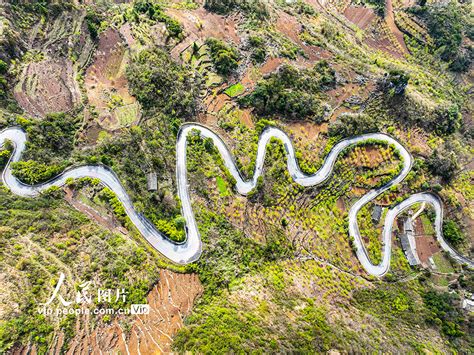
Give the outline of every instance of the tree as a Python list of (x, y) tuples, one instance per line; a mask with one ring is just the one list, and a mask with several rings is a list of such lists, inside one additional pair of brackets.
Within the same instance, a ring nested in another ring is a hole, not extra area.
[(269, 14), (266, 3), (261, 0), (205, 0), (204, 7), (208, 10), (220, 14), (224, 15), (234, 11), (241, 11), (246, 14), (250, 18), (255, 18), (258, 20), (262, 20), (266, 18)]
[(460, 127), (461, 123), (461, 114), (457, 105), (452, 105), (448, 106), (441, 106), (437, 107), (433, 113), (434, 121), (433, 123), (436, 131), (439, 134), (451, 134), (455, 132)]
[(461, 8), (453, 1), (452, 1), (444, 5), (432, 5), (427, 7), (425, 16), (430, 34), (434, 39), (436, 47), (442, 60), (449, 61), (455, 58), (462, 41), (462, 34), (463, 28)]
[(257, 36), (250, 36), (248, 42), (249, 46), (252, 48), (252, 52), (251, 56), (252, 60), (256, 63), (262, 63), (265, 61), (266, 55), (266, 48), (264, 40), (261, 37)]
[(6, 74), (8, 67), (7, 63), (0, 59), (0, 98), (2, 98), (6, 96), (7, 90), (7, 81), (3, 74)]
[(446, 292), (442, 293), (439, 293), (434, 290), (426, 292), (423, 296), (424, 304), (428, 312), (426, 319), (428, 323), (429, 323), (441, 326), (441, 329), (444, 334), (452, 338), (461, 336), (464, 334), (459, 324), (462, 320), (459, 310), (455, 306), (454, 304), (456, 300), (454, 295)]
[(254, 91), (250, 94), (245, 96), (239, 100), (240, 104), (244, 106), (254, 106), (256, 114), (263, 115), (281, 115), (288, 119), (295, 120), (300, 120), (309, 119), (319, 123), (323, 121), (325, 110), (318, 95), (317, 94), (325, 90), (328, 86), (332, 86), (335, 82), (335, 72), (324, 60), (315, 64), (313, 68), (307, 69), (299, 69), (290, 65), (283, 65), (278, 71), (267, 76), (258, 82)]
[(447, 241), (451, 243), (453, 246), (457, 246), (463, 243), (464, 241), (464, 236), (459, 227), (453, 220), (448, 220), (443, 221), (443, 235)]
[(206, 44), (209, 48), (210, 55), (217, 72), (222, 75), (228, 75), (238, 67), (238, 63), (239, 55), (238, 51), (233, 47), (227, 44), (221, 40), (217, 39), (211, 37), (211, 38), (206, 39)]
[(132, 19), (138, 21), (139, 17), (138, 14), (145, 14), (151, 21), (161, 22), (165, 24), (168, 31), (170, 37), (180, 40), (183, 38), (183, 29), (180, 23), (176, 20), (167, 15), (164, 11), (162, 6), (158, 3), (152, 1), (146, 0), (139, 0), (134, 2), (133, 8)]
[(154, 49), (152, 50), (144, 50), (134, 57), (131, 62), (126, 71), (130, 86), (131, 92), (135, 96), (145, 109), (155, 109), (173, 117), (185, 118), (194, 114), (196, 107), (195, 101), (199, 93), (197, 84), (193, 74), (173, 61), (166, 52), (160, 49)]
[(6, 74), (8, 68), (8, 64), (4, 61), (0, 59), (0, 74)]
[(89, 9), (85, 17), (85, 21), (91, 37), (93, 40), (97, 39), (101, 21), (100, 18), (96, 12), (91, 9)]
[(79, 126), (79, 121), (78, 117), (63, 113), (52, 113), (46, 115), (44, 119), (28, 126), (26, 130), (28, 134), (29, 138), (27, 145), (28, 150), (26, 154), (29, 158), (33, 158), (45, 162), (49, 161), (53, 158), (58, 157), (65, 158), (69, 156), (74, 146), (74, 138)]
[(391, 96), (396, 95), (403, 95), (408, 84), (409, 79), (409, 75), (400, 70), (395, 69), (389, 71), (385, 76), (381, 83), (382, 89), (386, 92)]
[(435, 149), (432, 154), (427, 160), (427, 164), (428, 168), (433, 175), (440, 176), (444, 181), (449, 182), (453, 178), (459, 167), (457, 159), (455, 152), (446, 150), (444, 147), (440, 149)]
[(378, 126), (377, 121), (368, 116), (364, 114), (340, 114), (335, 121), (330, 124), (328, 132), (330, 136), (349, 137), (364, 133), (375, 132), (379, 130)]

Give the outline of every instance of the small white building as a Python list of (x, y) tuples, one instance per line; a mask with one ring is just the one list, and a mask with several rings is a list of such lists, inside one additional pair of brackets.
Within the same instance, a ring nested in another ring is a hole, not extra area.
[(149, 172), (147, 175), (147, 187), (148, 191), (156, 191), (157, 189), (157, 173), (155, 172)]

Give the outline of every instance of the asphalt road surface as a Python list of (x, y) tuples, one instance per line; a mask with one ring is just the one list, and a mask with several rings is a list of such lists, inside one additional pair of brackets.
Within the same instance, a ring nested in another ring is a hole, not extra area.
[(357, 221), (357, 214), (362, 207), (392, 186), (401, 182), (410, 171), (413, 159), (407, 150), (397, 141), (391, 137), (380, 133), (367, 134), (343, 140), (334, 146), (326, 158), (323, 165), (315, 174), (307, 175), (300, 170), (291, 140), (283, 131), (270, 126), (264, 130), (259, 140), (255, 171), (252, 179), (247, 181), (242, 178), (233, 158), (222, 139), (210, 129), (197, 124), (185, 124), (180, 129), (176, 145), (177, 163), (176, 167), (178, 194), (182, 204), (182, 214), (186, 221), (186, 239), (182, 244), (171, 241), (159, 231), (143, 216), (134, 209), (133, 204), (117, 176), (111, 169), (102, 165), (87, 165), (70, 168), (48, 182), (37, 185), (25, 185), (12, 175), (10, 163), (20, 161), (27, 139), (25, 132), (21, 128), (13, 127), (0, 131), (0, 149), (7, 140), (13, 143), (14, 151), (2, 174), (4, 184), (15, 194), (25, 197), (33, 197), (54, 186), (63, 186), (69, 178), (77, 179), (83, 177), (97, 178), (106, 186), (114, 192), (123, 205), (129, 218), (146, 240), (163, 255), (178, 264), (186, 264), (198, 260), (202, 251), (202, 245), (190, 198), (187, 178), (186, 157), (187, 136), (198, 133), (204, 138), (210, 138), (220, 153), (227, 168), (236, 181), (236, 191), (245, 196), (256, 186), (258, 178), (262, 175), (267, 143), (274, 137), (284, 144), (287, 156), (287, 167), (294, 181), (303, 186), (314, 186), (322, 183), (330, 176), (338, 156), (346, 147), (371, 139), (387, 142), (398, 150), (403, 160), (403, 168), (400, 174), (384, 186), (370, 191), (356, 202), (349, 211), (349, 234), (353, 239), (357, 256), (365, 270), (371, 275), (382, 276), (389, 270), (391, 253), (391, 242), (392, 228), (397, 215), (414, 204), (424, 202), (433, 206), (436, 213), (435, 226), (436, 236), (442, 248), (459, 262), (474, 267), (474, 263), (457, 252), (444, 240), (442, 233), (442, 219), (443, 213), (442, 204), (437, 196), (429, 193), (420, 193), (411, 196), (388, 211), (384, 221), (382, 248), (382, 262), (377, 265), (371, 264), (359, 231)]

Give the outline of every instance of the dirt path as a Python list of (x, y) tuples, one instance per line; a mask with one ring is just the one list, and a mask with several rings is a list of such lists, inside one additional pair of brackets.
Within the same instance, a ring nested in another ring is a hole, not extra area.
[(392, 0), (386, 0), (385, 5), (385, 22), (399, 44), (401, 49), (404, 54), (408, 54), (409, 52), (404, 41), (403, 34), (396, 25), (394, 16)]

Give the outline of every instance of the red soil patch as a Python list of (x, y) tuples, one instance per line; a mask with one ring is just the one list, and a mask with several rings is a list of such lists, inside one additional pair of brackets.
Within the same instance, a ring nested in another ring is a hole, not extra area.
[(180, 54), (190, 45), (194, 42), (198, 42), (203, 43), (207, 37), (213, 37), (221, 39), (228, 42), (240, 43), (240, 38), (237, 34), (237, 21), (235, 17), (231, 16), (224, 17), (207, 11), (203, 8), (201, 8), (194, 10), (180, 10), (170, 8), (166, 10), (167, 14), (179, 21), (183, 27), (186, 34), (186, 39), (171, 50), (171, 55), (173, 58), (178, 59)]
[(349, 6), (344, 12), (344, 16), (351, 22), (358, 26), (358, 27), (362, 29), (366, 29), (370, 23), (371, 23), (375, 16), (374, 11), (368, 8), (362, 7)]
[(421, 262), (424, 264), (428, 264), (428, 260), (432, 255), (441, 250), (436, 240), (433, 236), (418, 236), (415, 238), (417, 251)]
[(408, 49), (405, 44), (402, 32), (399, 29), (396, 25), (393, 10), (392, 0), (386, 0), (385, 3), (385, 20), (390, 30), (395, 37), (399, 44), (403, 54), (405, 54), (409, 53)]
[(222, 16), (206, 11), (203, 7), (195, 10), (181, 10), (169, 9), (167, 10), (168, 14), (178, 19), (187, 33), (191, 33), (199, 38), (204, 39), (208, 37), (214, 37), (233, 42), (236, 44), (240, 44), (240, 38), (237, 33), (236, 26), (237, 28), (237, 18), (233, 16)]
[(80, 102), (80, 95), (79, 88), (74, 78), (75, 76), (73, 67), (70, 60), (62, 59), (55, 60), (51, 59), (47, 59), (42, 61), (30, 63), (23, 71), (21, 78), (14, 91), (14, 97), (22, 108), (31, 115), (36, 116), (43, 116), (48, 113), (69, 111)]
[(413, 153), (421, 155), (427, 157), (431, 154), (432, 148), (428, 144), (428, 140), (425, 132), (421, 129), (417, 128), (415, 128), (405, 131), (400, 130), (397, 133), (402, 141), (403, 142), (408, 142), (407, 146), (408, 145)]
[(252, 119), (251, 110), (249, 109), (244, 109), (243, 111), (242, 109), (242, 114), (240, 118), (240, 121), (246, 126), (250, 128), (254, 128), (254, 123)]
[(421, 217), (418, 217), (415, 221), (414, 226), (414, 230), (415, 236), (421, 236), (427, 234), (425, 230), (422, 222)]
[[(70, 342), (70, 346), (67, 354), (100, 354), (104, 353), (117, 354), (159, 354), (171, 352), (172, 338), (183, 325), (184, 317), (189, 314), (197, 298), (201, 295), (203, 288), (196, 274), (180, 274), (161, 269), (159, 282), (147, 296), (147, 303), (150, 307), (150, 313), (146, 315), (137, 315), (129, 332), (125, 333), (118, 318), (108, 325), (103, 325), (94, 329), (90, 329), (88, 319), (78, 319), (78, 327), (76, 336)], [(61, 335), (50, 353), (54, 353), (62, 347)]]
[(336, 204), (337, 208), (341, 210), (343, 212), (347, 211), (346, 210), (346, 206), (344, 200), (345, 199), (341, 197), (337, 199)]
[(200, 113), (202, 114), (198, 114), (198, 119), (196, 120), (200, 123), (210, 127), (215, 127), (217, 124), (217, 117), (216, 115), (208, 114)]
[(110, 107), (111, 97), (119, 97), (122, 101), (121, 106), (131, 105), (136, 103), (136, 99), (129, 93), (127, 80), (125, 76), (124, 69), (127, 60), (126, 55), (127, 49), (126, 44), (117, 30), (109, 29), (100, 36), (98, 48), (95, 55), (93, 64), (87, 69), (85, 77), (85, 86), (89, 102), (92, 105), (99, 111), (99, 123), (105, 128), (118, 128), (119, 123), (114, 111), (114, 107)]
[(370, 146), (366, 146), (364, 150), (364, 154), (368, 156), (369, 165), (367, 166), (372, 167), (376, 167), (380, 165), (384, 160), (381, 153), (379, 148), (378, 147)]
[(297, 137), (301, 137), (305, 140), (314, 140), (318, 139), (321, 133), (326, 133), (328, 129), (327, 123), (319, 124), (320, 125), (310, 122), (306, 122), (289, 122), (287, 125), (290, 129)]
[(226, 104), (231, 103), (231, 99), (225, 94), (222, 93), (215, 96), (208, 96), (205, 100), (204, 102), (207, 108), (207, 112), (212, 113), (218, 113)]
[(260, 67), (260, 71), (263, 75), (268, 74), (275, 71), (283, 62), (284, 64), (284, 59), (280, 58), (270, 58)]
[[(285, 12), (281, 12), (277, 20), (276, 24), (276, 28), (305, 52), (307, 59), (303, 60), (304, 62), (310, 62), (307, 64), (300, 63), (300, 65), (308, 66), (308, 64), (312, 64), (317, 60), (326, 59), (330, 58), (332, 54), (326, 50), (314, 45), (309, 45), (302, 41), (299, 36), (303, 29), (303, 25), (299, 22), (297, 18)], [(298, 61), (301, 63), (302, 59), (298, 58)]]

